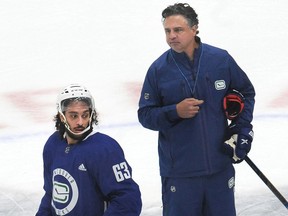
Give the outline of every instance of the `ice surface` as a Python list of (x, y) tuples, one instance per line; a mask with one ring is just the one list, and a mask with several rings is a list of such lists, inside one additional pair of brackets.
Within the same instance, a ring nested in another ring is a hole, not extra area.
[[(157, 133), (145, 129), (138, 124), (136, 112), (140, 88), (147, 70), (152, 61), (167, 49), (161, 22), (161, 11), (168, 5), (176, 1), (145, 0), (98, 1), (62, 0), (1, 0), (0, 5), (0, 98), (1, 104), (0, 111), (0, 165), (1, 169), (0, 186), (0, 216), (26, 216), (34, 215), (43, 194), (42, 185), (42, 149), (47, 137), (54, 131), (53, 115), (56, 114), (55, 101), (57, 93), (64, 86), (73, 82), (83, 83), (93, 92), (100, 117), (99, 130), (112, 136), (120, 143), (133, 169), (133, 175), (141, 188), (143, 199), (143, 207), (142, 216), (161, 216), (161, 195), (157, 148)], [(250, 157), (280, 192), (288, 199), (288, 160), (287, 156), (288, 124), (288, 77), (287, 73), (288, 63), (288, 2), (284, 0), (243, 0), (239, 1), (223, 0), (216, 1), (208, 0), (196, 0), (190, 3), (196, 10), (199, 15), (200, 23), (199, 28), (202, 41), (228, 50), (238, 63), (246, 72), (254, 84), (257, 91), (254, 124), (255, 137)], [(287, 210), (245, 162), (236, 166), (236, 197), (238, 216), (275, 216), (287, 215)]]

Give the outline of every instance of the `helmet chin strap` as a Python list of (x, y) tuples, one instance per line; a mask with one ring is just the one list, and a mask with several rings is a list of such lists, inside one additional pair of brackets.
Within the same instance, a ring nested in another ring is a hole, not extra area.
[(90, 131), (92, 119), (94, 114), (93, 110), (92, 112), (89, 120), (89, 125), (82, 131), (78, 133), (76, 133), (71, 130), (69, 125), (66, 119), (66, 118), (62, 112), (59, 112), (61, 116), (63, 119), (63, 121), (62, 121), (65, 127), (69, 132), (70, 133), (73, 135), (77, 136), (82, 135), (88, 131), (89, 129)]

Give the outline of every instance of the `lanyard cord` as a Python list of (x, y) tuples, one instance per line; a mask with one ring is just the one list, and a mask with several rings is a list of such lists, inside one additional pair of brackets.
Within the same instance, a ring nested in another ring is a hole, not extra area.
[(195, 89), (196, 91), (196, 86), (198, 79), (198, 77), (201, 65), (200, 63), (201, 63), (202, 56), (203, 52), (203, 48), (201, 48), (201, 51), (199, 59), (198, 67), (196, 75), (195, 83), (192, 91), (192, 88), (187, 78), (184, 74), (182, 70), (180, 68), (175, 59), (171, 48), (170, 51), (170, 52), (173, 60), (179, 71), (186, 82), (189, 88), (190, 92), (192, 96), (193, 97), (194, 97)]

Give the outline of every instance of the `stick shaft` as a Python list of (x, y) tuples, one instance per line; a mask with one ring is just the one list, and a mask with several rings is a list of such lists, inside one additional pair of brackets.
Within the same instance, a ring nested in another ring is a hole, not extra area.
[(245, 160), (248, 164), (262, 180), (274, 194), (281, 202), (288, 210), (288, 203), (287, 201), (282, 195), (269, 180), (260, 170), (247, 155), (244, 160)]

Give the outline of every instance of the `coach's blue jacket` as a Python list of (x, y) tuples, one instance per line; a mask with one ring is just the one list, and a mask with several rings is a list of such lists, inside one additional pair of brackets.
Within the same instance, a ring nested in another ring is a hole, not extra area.
[[(223, 98), (230, 89), (235, 89), (241, 92), (245, 98), (245, 108), (239, 117), (232, 123), (237, 125), (235, 129), (239, 130), (246, 128), (252, 129), (251, 123), (253, 115), (254, 101), (255, 93), (254, 88), (247, 76), (226, 51), (200, 42), (199, 48), (195, 50), (193, 64), (185, 53), (178, 53), (170, 49), (161, 55), (150, 67), (146, 75), (141, 94), (139, 103), (138, 116), (140, 123), (145, 127), (152, 130), (159, 131), (158, 147), (160, 163), (160, 174), (164, 177), (188, 177), (212, 174), (222, 170), (229, 164), (231, 164), (231, 158), (222, 152), (222, 148), (228, 124), (223, 108)], [(178, 116), (176, 110), (176, 104), (185, 99), (193, 97), (204, 101), (200, 108), (200, 112), (194, 117), (189, 119), (183, 119)]]

